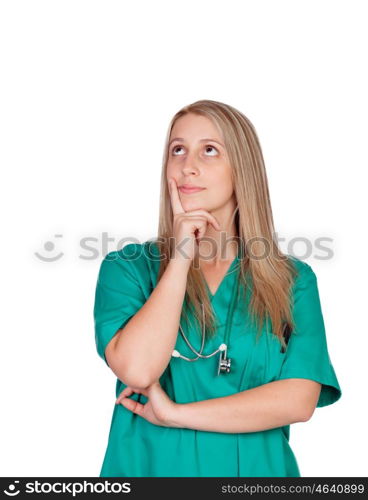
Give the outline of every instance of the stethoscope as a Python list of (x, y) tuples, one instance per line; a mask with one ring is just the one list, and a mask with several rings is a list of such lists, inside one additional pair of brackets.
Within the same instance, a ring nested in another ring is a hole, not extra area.
[(187, 361), (196, 361), (200, 358), (210, 358), (220, 352), (217, 374), (224, 373), (229, 373), (231, 368), (231, 359), (226, 357), (229, 344), (231, 322), (235, 305), (239, 284), (239, 279), (236, 278), (232, 293), (231, 301), (227, 316), (225, 335), (225, 343), (222, 343), (213, 353), (206, 355), (202, 354), (205, 340), (205, 320), (203, 303), (201, 302), (203, 323), (202, 334), (202, 343), (200, 352), (197, 352), (187, 339), (180, 324), (179, 325), (180, 330), (188, 346), (197, 356), (196, 358), (189, 358), (183, 355), (178, 351), (175, 348), (172, 353), (172, 357), (180, 358)]

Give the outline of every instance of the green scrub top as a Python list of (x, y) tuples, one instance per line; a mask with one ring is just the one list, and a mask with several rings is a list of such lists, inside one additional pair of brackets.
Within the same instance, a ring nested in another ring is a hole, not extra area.
[[(292, 288), (294, 299), (293, 313), (296, 326), (289, 340), (286, 352), (281, 352), (281, 344), (271, 331), (267, 320), (260, 337), (256, 342), (256, 331), (246, 309), (250, 299), (249, 293), (241, 294), (235, 305), (231, 328), (227, 357), (232, 359), (230, 373), (217, 374), (220, 353), (208, 358), (190, 362), (173, 356), (159, 380), (163, 389), (174, 402), (186, 403), (227, 396), (277, 380), (292, 378), (305, 378), (319, 382), (322, 386), (317, 408), (335, 403), (341, 397), (341, 390), (329, 356), (316, 276), (310, 266), (297, 258), (289, 256), (299, 273)], [(112, 418), (105, 455), (99, 477), (300, 477), (300, 471), (294, 454), (289, 444), (289, 425), (256, 432), (232, 433), (211, 432), (193, 429), (157, 426), (114, 401)], [(94, 311), (95, 339), (98, 355), (107, 363), (104, 352), (107, 345), (117, 331), (125, 325), (144, 304), (156, 285), (160, 259), (157, 245), (149, 240), (141, 244), (131, 243), (120, 250), (108, 253), (101, 263), (96, 286)], [(203, 354), (213, 353), (224, 340), (226, 320), (234, 283), (239, 277), (240, 258), (238, 253), (214, 295), (207, 288), (218, 323), (215, 337), (206, 340)], [(200, 328), (189, 329), (186, 321), (181, 321), (181, 325), (191, 344), (199, 351), (201, 343)], [(195, 357), (179, 331), (175, 348), (183, 355), (191, 358)], [(116, 398), (126, 386), (120, 379), (116, 380)], [(144, 404), (147, 400), (146, 396), (135, 393), (130, 397)], [(160, 332), (152, 332), (157, 338)]]

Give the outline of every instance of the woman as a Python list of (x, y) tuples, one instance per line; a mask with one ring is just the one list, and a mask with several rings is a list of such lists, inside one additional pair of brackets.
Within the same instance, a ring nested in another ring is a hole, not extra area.
[(185, 107), (174, 116), (168, 130), (163, 164), (158, 239), (140, 244), (128, 244), (122, 250), (110, 252), (102, 262), (97, 282), (94, 311), (97, 351), (117, 377), (116, 398), (107, 448), (99, 477), (170, 477), (300, 477), (299, 467), (289, 444), (290, 423), (309, 421), (315, 408), (332, 404), (340, 398), (341, 390), (329, 357), (316, 277), (310, 265), (280, 251), (274, 238), (274, 228), (266, 174), (261, 149), (254, 127), (244, 115), (229, 105), (204, 99)]

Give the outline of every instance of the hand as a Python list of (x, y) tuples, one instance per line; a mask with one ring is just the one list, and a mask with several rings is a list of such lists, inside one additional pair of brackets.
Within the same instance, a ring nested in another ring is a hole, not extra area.
[[(175, 425), (173, 419), (176, 409), (179, 405), (172, 401), (165, 392), (158, 381), (156, 381), (146, 389), (134, 389), (128, 386), (123, 390), (116, 400), (116, 404), (121, 404), (127, 409), (144, 418), (153, 424), (168, 427), (174, 427)], [(134, 393), (140, 393), (150, 399), (144, 404), (140, 403), (128, 397)]]
[[(173, 230), (175, 241), (175, 247), (180, 245), (180, 249), (183, 250), (185, 255), (192, 261), (194, 257), (196, 249), (196, 245), (206, 232), (208, 223), (212, 224), (216, 230), (221, 230), (220, 225), (216, 218), (206, 210), (201, 209), (185, 212), (181, 203), (175, 179), (171, 178), (169, 181), (169, 187), (173, 217)], [(179, 253), (175, 255), (175, 258), (184, 258)], [(181, 245), (182, 240), (186, 240), (186, 245)]]

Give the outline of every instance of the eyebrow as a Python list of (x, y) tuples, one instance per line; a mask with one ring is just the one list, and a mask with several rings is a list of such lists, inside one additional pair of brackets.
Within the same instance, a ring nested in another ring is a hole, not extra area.
[[(202, 139), (198, 142), (204, 142), (208, 141), (215, 142), (224, 147), (224, 145), (220, 142), (214, 139), (209, 138), (205, 138), (203, 139)], [(178, 137), (173, 139), (169, 142), (169, 146), (170, 146), (172, 142), (177, 141), (185, 141), (185, 139)]]

